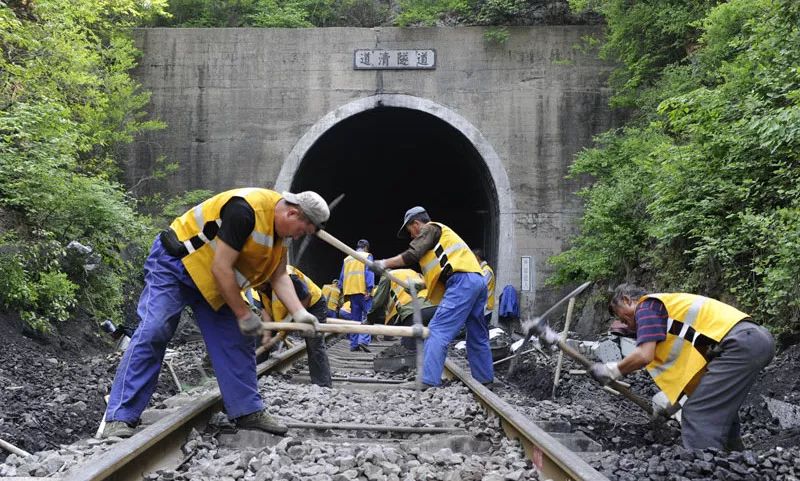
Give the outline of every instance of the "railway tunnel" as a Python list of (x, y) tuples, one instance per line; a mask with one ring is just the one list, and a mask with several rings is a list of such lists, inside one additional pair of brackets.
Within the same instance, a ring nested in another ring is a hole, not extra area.
[[(291, 183), (291, 191), (315, 190), (329, 202), (344, 194), (333, 210), (326, 230), (353, 247), (360, 238), (368, 239), (375, 259), (394, 255), (404, 250), (409, 241), (395, 238), (405, 211), (415, 205), (425, 206), (433, 219), (450, 226), (463, 237), (470, 247), (483, 248), (490, 263), (495, 266), (498, 249), (498, 202), (494, 183), (480, 154), (463, 134), (443, 120), (429, 113), (408, 108), (392, 107), (377, 107), (349, 117), (333, 125), (306, 151)], [(315, 237), (299, 257), (298, 245), (293, 246), (292, 259), (301, 269), (322, 284), (338, 276), (343, 256)]]

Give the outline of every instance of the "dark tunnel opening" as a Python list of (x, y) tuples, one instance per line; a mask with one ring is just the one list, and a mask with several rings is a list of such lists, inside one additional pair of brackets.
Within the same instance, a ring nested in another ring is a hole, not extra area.
[[(291, 189), (295, 192), (310, 190), (318, 192), (329, 202), (344, 193), (343, 198), (332, 211), (326, 230), (353, 248), (361, 237), (370, 241), (370, 250), (376, 259), (392, 256), (402, 252), (408, 246), (408, 239), (397, 239), (396, 233), (408, 208), (417, 205), (425, 207), (433, 220), (449, 225), (473, 248), (482, 247), (490, 264), (496, 268), (498, 217), (498, 202), (494, 183), (485, 163), (471, 142), (452, 126), (433, 115), (412, 109), (383, 107), (366, 111), (343, 120), (323, 134), (307, 152), (294, 176)], [(320, 286), (339, 276), (344, 255), (316, 238), (312, 238), (301, 258), (297, 259), (298, 243), (294, 246), (291, 259)]]

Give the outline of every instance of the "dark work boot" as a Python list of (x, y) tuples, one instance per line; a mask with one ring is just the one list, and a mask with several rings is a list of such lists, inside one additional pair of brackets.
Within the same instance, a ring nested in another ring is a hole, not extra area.
[(235, 422), (238, 428), (245, 429), (255, 429), (278, 435), (283, 435), (287, 433), (288, 427), (267, 414), (266, 410), (262, 410), (254, 413), (236, 418)]

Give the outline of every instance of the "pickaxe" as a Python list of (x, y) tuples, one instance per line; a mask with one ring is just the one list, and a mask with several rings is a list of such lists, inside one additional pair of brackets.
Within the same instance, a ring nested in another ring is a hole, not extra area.
[(586, 282), (568, 294), (547, 310), (542, 314), (531, 320), (530, 319), (522, 323), (523, 331), (526, 335), (524, 340), (520, 347), (511, 361), (507, 374), (510, 377), (516, 370), (519, 360), (519, 354), (522, 350), (522, 348), (532, 337), (535, 333), (531, 330), (531, 326), (543, 320), (563, 303), (569, 299), (578, 295), (589, 286), (592, 282)]

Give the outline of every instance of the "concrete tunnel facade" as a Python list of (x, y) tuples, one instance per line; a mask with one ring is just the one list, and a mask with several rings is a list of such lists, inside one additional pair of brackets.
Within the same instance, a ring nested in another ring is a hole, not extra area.
[[(509, 39), (501, 44), (487, 41), (483, 27), (442, 28), (206, 29), (142, 29), (135, 32), (136, 43), (143, 55), (133, 74), (152, 95), (148, 114), (166, 123), (167, 129), (141, 134), (126, 152), (125, 179), (141, 195), (159, 194), (166, 197), (197, 189), (218, 192), (241, 186), (263, 186), (280, 190), (317, 190), (329, 201), (344, 193), (329, 222), (329, 232), (351, 245), (366, 237), (377, 259), (399, 253), (408, 244), (394, 237), (406, 208), (423, 204), (434, 219), (453, 227), (473, 247), (482, 247), (497, 274), (497, 296), (506, 284), (518, 290), (523, 316), (540, 312), (570, 289), (545, 285), (553, 269), (548, 259), (568, 247), (570, 237), (577, 233), (583, 203), (576, 194), (590, 180), (566, 176), (576, 153), (591, 145), (593, 136), (620, 124), (616, 113), (607, 106), (610, 93), (604, 84), (611, 67), (580, 46), (584, 37), (602, 35), (601, 28), (593, 26), (509, 27)], [(435, 49), (436, 67), (424, 70), (360, 70), (353, 67), (358, 49)], [(297, 264), (320, 285), (338, 275), (343, 255), (314, 238)], [(165, 179), (149, 180), (162, 159), (178, 163), (178, 171)]]

